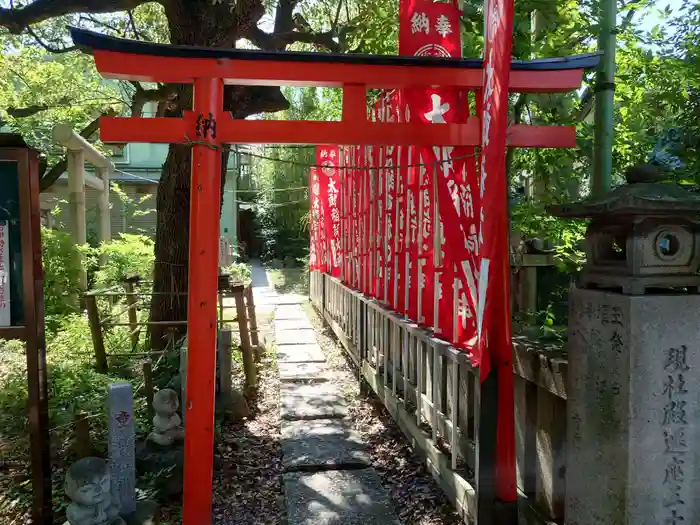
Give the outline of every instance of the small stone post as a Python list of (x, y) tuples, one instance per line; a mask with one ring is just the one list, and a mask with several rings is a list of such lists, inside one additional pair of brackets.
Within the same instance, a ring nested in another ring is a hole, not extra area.
[(700, 238), (696, 223), (700, 208), (700, 195), (687, 193), (681, 186), (636, 178), (639, 169), (629, 171), (627, 184), (602, 197), (552, 209), (556, 215), (572, 218), (592, 218), (587, 233), (587, 262), (580, 279), (570, 290), (568, 415), (567, 430), (566, 523), (573, 525), (677, 525), (700, 523), (700, 499), (696, 498), (700, 480), (700, 352), (696, 343), (700, 338), (700, 277), (696, 274), (700, 265)]
[(135, 432), (132, 387), (130, 383), (112, 383), (108, 385), (108, 443), (109, 465), (113, 501), (119, 505), (120, 515), (130, 515), (136, 511), (136, 499)]

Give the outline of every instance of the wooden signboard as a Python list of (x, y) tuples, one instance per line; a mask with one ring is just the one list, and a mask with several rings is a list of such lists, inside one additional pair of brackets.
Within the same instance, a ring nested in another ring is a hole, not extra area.
[(29, 148), (19, 136), (10, 134), (0, 134), (0, 277), (0, 339), (22, 339), (26, 345), (28, 390), (29, 394), (28, 414), (31, 436), (31, 458), (33, 493), (33, 523), (37, 525), (52, 524), (50, 451), (48, 427), (48, 400), (46, 374), (46, 347), (44, 327), (43, 279), (41, 244), (38, 165), (37, 153)]

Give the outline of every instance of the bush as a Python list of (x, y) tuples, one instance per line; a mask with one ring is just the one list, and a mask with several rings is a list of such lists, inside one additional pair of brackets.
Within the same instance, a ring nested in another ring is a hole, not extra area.
[(152, 279), (155, 259), (154, 250), (154, 242), (148, 236), (120, 233), (119, 238), (103, 244), (93, 251), (93, 264), (98, 268), (94, 274), (94, 286), (99, 288), (112, 286), (135, 274), (146, 280)]
[(246, 283), (250, 282), (252, 276), (252, 272), (250, 264), (245, 263), (241, 263), (235, 262), (230, 265), (221, 269), (224, 271), (222, 272), (230, 274), (235, 281)]
[(51, 325), (51, 319), (58, 316), (77, 312), (78, 306), (76, 299), (80, 289), (81, 266), (82, 264), (80, 250), (75, 244), (71, 236), (65, 232), (42, 227), (42, 256), (44, 275), (44, 293), (45, 315)]

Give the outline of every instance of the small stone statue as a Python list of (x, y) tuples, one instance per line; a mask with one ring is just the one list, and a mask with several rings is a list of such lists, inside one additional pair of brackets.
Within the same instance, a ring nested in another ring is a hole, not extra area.
[(65, 480), (64, 490), (72, 501), (67, 508), (66, 514), (68, 520), (66, 525), (125, 525), (124, 521), (119, 515), (118, 505), (112, 502), (112, 497), (110, 489), (111, 481), (108, 467), (106, 462), (99, 458), (90, 457), (79, 460), (68, 469)]
[(177, 440), (184, 440), (184, 432), (181, 419), (177, 413), (179, 406), (178, 394), (173, 390), (165, 388), (159, 391), (155, 394), (153, 402), (153, 407), (156, 413), (153, 419), (154, 430), (147, 438), (157, 444), (163, 446), (170, 446)]

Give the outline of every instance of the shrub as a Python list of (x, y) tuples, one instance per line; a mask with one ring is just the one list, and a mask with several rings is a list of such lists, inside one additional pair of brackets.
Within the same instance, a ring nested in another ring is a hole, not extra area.
[(44, 292), (45, 314), (50, 325), (53, 317), (77, 312), (77, 306), (76, 298), (80, 290), (81, 267), (82, 263), (80, 254), (81, 248), (77, 247), (69, 234), (65, 232), (42, 227), (42, 256), (44, 275)]
[(94, 274), (94, 286), (99, 288), (111, 286), (122, 281), (127, 277), (136, 274), (147, 281), (152, 278), (155, 259), (153, 240), (148, 237), (141, 235), (120, 233), (119, 238), (103, 244), (93, 251), (93, 263), (99, 267)]
[(252, 272), (251, 268), (249, 264), (245, 263), (234, 262), (230, 265), (222, 269), (225, 273), (229, 273), (234, 280), (241, 282), (246, 283), (250, 282), (252, 276)]

